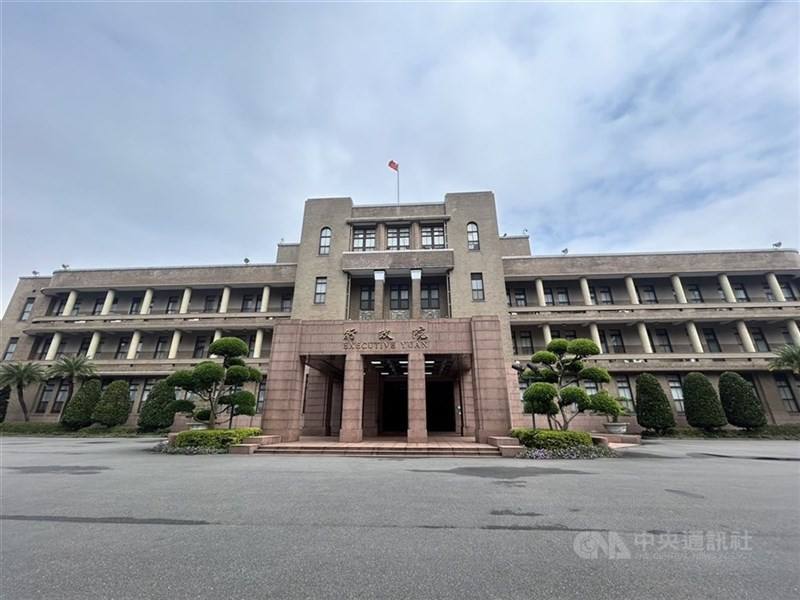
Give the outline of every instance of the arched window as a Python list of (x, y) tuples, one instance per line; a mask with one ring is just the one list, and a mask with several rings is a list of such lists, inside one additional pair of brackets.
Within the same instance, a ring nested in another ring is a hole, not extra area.
[(480, 250), (479, 233), (477, 223), (471, 222), (467, 224), (467, 234), (468, 250)]
[(326, 255), (330, 254), (330, 249), (332, 233), (331, 229), (329, 227), (325, 227), (321, 229), (319, 243), (319, 255)]

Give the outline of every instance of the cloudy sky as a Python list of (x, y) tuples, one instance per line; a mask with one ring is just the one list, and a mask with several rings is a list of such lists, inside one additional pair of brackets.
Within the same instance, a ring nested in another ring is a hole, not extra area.
[(350, 195), (357, 203), (393, 202), (394, 182), (387, 160), (401, 163), (403, 201), (439, 201), (447, 191), (494, 190), (503, 232), (530, 231), (535, 254), (622, 251), (769, 247), (776, 239), (796, 248), (799, 234), (798, 112), (800, 87), (798, 5), (790, 3), (642, 5), (470, 4), (93, 4), (3, 4), (2, 9), (2, 290), (7, 298), (18, 277), (35, 269), (47, 274), (65, 262), (74, 268), (188, 264), (274, 261), (275, 242), (296, 240), (305, 197)]

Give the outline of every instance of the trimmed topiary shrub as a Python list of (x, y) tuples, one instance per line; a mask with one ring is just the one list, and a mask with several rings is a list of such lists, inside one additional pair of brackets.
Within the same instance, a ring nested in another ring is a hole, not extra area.
[(61, 419), (62, 425), (66, 428), (74, 430), (90, 426), (93, 422), (92, 416), (94, 411), (101, 399), (101, 382), (96, 379), (92, 379), (85, 382), (72, 397), (71, 401), (67, 404)]
[(140, 431), (156, 431), (170, 427), (173, 421), (175, 412), (176, 412), (172, 406), (175, 401), (175, 394), (174, 387), (168, 384), (165, 380), (161, 380), (154, 385), (141, 409), (137, 425)]
[(737, 373), (731, 372), (725, 372), (719, 378), (719, 396), (727, 421), (734, 426), (750, 430), (761, 428), (767, 423), (763, 407), (756, 395), (752, 385)]
[(577, 446), (591, 446), (592, 442), (590, 434), (585, 432), (524, 428), (511, 429), (510, 435), (518, 439), (524, 445), (529, 448), (539, 448), (551, 450), (571, 448)]
[(92, 422), (111, 427), (124, 424), (127, 420), (131, 409), (131, 404), (129, 394), (129, 385), (124, 379), (111, 382), (102, 393), (100, 401), (96, 406), (92, 414)]
[(256, 436), (261, 434), (261, 430), (257, 428), (237, 428), (239, 429), (201, 430), (197, 430), (185, 431), (178, 434), (175, 439), (175, 447), (182, 448), (188, 447), (203, 448), (227, 449), (233, 444), (240, 444), (246, 437)]
[(670, 403), (656, 377), (648, 373), (643, 373), (636, 378), (636, 418), (638, 423), (642, 428), (662, 434), (676, 426), (675, 420)]
[(684, 408), (687, 421), (690, 426), (708, 431), (725, 426), (727, 422), (723, 408), (718, 395), (710, 381), (701, 373), (694, 372), (688, 374), (683, 382), (684, 402)]

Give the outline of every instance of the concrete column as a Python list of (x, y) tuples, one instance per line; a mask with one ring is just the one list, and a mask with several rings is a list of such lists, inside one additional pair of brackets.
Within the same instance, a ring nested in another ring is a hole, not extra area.
[(222, 337), (222, 331), (220, 330), (215, 330), (214, 332), (213, 341), (216, 341)]
[(408, 423), (407, 442), (426, 442), (427, 438), (425, 370), (424, 359), (424, 354), (420, 352), (413, 352), (408, 355)]
[(543, 325), (542, 326), (542, 331), (545, 343), (545, 345), (548, 345), (552, 340), (551, 330), (549, 324), (545, 324)]
[(100, 314), (101, 316), (109, 314), (112, 308), (115, 296), (115, 292), (113, 289), (109, 289), (106, 294), (106, 295)]
[(387, 242), (387, 234), (386, 227), (385, 223), (378, 223), (376, 227), (376, 234), (375, 247), (376, 251), (386, 250), (388, 245)]
[(421, 278), (422, 270), (418, 269), (411, 269), (411, 295), (410, 304), (411, 308), (410, 315), (410, 319), (420, 319), (421, 315)]
[(421, 249), (421, 227), (419, 223), (415, 221), (411, 223), (410, 230), (410, 245), (411, 249)]
[(127, 353), (126, 360), (132, 360), (136, 359), (137, 352), (139, 344), (141, 340), (141, 331), (134, 331), (132, 335), (130, 345)]
[(184, 314), (188, 313), (191, 300), (192, 292), (191, 288), (188, 287), (184, 289), (182, 298), (181, 303), (179, 309), (179, 314)]
[(756, 352), (756, 348), (746, 324), (744, 321), (737, 321), (736, 325), (737, 329), (739, 335), (743, 346), (746, 352), (751, 353)]
[(260, 313), (264, 313), (268, 312), (268, 308), (270, 296), (270, 286), (267, 285), (263, 287), (261, 304), (260, 309)]
[(253, 358), (260, 358), (262, 349), (264, 333), (264, 329), (258, 329), (256, 332), (254, 344)]
[(684, 288), (681, 279), (679, 275), (673, 274), (671, 277), (671, 281), (674, 292), (678, 303), (682, 304), (686, 304), (688, 303)]
[(101, 334), (98, 332), (94, 332), (90, 341), (86, 356), (89, 359), (93, 359), (95, 356), (99, 347), (101, 339)]
[(231, 288), (227, 286), (223, 288), (219, 308), (219, 313), (227, 313), (230, 298)]
[(590, 333), (592, 341), (595, 343), (602, 353), (603, 351), (598, 327), (595, 323), (591, 323), (589, 326)]
[(798, 327), (797, 322), (793, 320), (788, 320), (786, 323), (787, 328), (791, 338), (794, 345), (800, 346), (800, 327)]
[(780, 286), (779, 282), (775, 273), (771, 272), (766, 275), (767, 282), (776, 301), (781, 302), (785, 302), (786, 300), (784, 293)]
[(733, 303), (737, 302), (733, 289), (726, 274), (723, 273), (718, 275), (718, 281), (721, 288), (723, 292), (726, 302)]
[(374, 281), (374, 318), (380, 320), (384, 318), (384, 301), (385, 271), (379, 270), (373, 271)]
[(693, 321), (688, 321), (686, 324), (686, 330), (694, 353), (703, 353), (704, 351), (698, 331), (696, 325)]
[(637, 322), (637, 328), (640, 339), (640, 342), (643, 348), (644, 353), (653, 353), (653, 350), (645, 323), (641, 322)]
[(584, 304), (587, 305), (595, 305), (591, 298), (591, 295), (589, 286), (588, 281), (585, 277), (581, 277), (579, 281)]
[(546, 306), (546, 302), (545, 298), (543, 282), (542, 280), (537, 278), (535, 281), (535, 285), (538, 303), (539, 306), (542, 307)]
[(339, 442), (359, 442), (363, 439), (362, 416), (363, 405), (364, 371), (363, 359), (359, 353), (352, 353), (346, 355), (344, 375), (341, 417), (341, 425), (339, 435)]
[(169, 350), (168, 357), (170, 359), (176, 359), (181, 340), (182, 335), (180, 330), (174, 330)]
[(62, 338), (62, 334), (56, 331), (53, 335), (50, 345), (44, 359), (50, 361), (55, 359), (58, 353)]
[(70, 316), (72, 312), (77, 301), (78, 295), (77, 291), (73, 290), (69, 292), (65, 305), (63, 309), (62, 316)]
[(629, 301), (631, 305), (636, 305), (640, 304), (638, 294), (633, 277), (627, 275), (624, 280), (629, 297)]
[(147, 288), (145, 292), (140, 310), (140, 315), (146, 315), (150, 314), (150, 309), (153, 299), (154, 290), (151, 288)]

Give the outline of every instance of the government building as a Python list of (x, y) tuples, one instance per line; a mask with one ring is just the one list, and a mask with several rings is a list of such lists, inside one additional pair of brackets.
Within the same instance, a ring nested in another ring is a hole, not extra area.
[[(524, 413), (515, 361), (524, 362), (553, 338), (592, 338), (603, 352), (590, 360), (612, 372), (612, 382), (604, 386), (634, 412), (635, 377), (642, 372), (655, 373), (671, 401), (679, 423), (684, 423), (681, 380), (689, 371), (701, 371), (715, 381), (719, 374), (732, 369), (753, 383), (770, 423), (800, 423), (798, 382), (792, 375), (767, 370), (773, 351), (788, 343), (800, 345), (799, 256), (796, 250), (769, 250), (532, 256), (528, 237), (499, 232), (494, 195), (488, 192), (446, 194), (443, 202), (389, 205), (354, 205), (350, 197), (307, 200), (299, 243), (279, 243), (275, 264), (60, 270), (47, 277), (21, 277), (3, 318), (0, 345), (4, 361), (37, 361), (46, 366), (62, 355), (85, 355), (92, 360), (104, 382), (125, 378), (130, 384), (133, 424), (155, 381), (206, 359), (211, 341), (223, 336), (238, 336), (250, 345), (250, 362), (266, 375), (257, 390), (257, 417), (236, 417), (240, 425), (257, 425), (289, 442), (304, 436), (329, 436), (350, 442), (385, 435), (425, 442), (429, 435), (459, 435), (483, 441), (517, 426), (531, 426), (532, 416)], [(56, 421), (66, 400), (67, 382), (53, 380), (25, 390), (33, 421)], [(581, 429), (596, 429), (603, 419), (582, 414), (573, 421)], [(6, 420), (21, 420), (21, 411), (12, 392)]]

